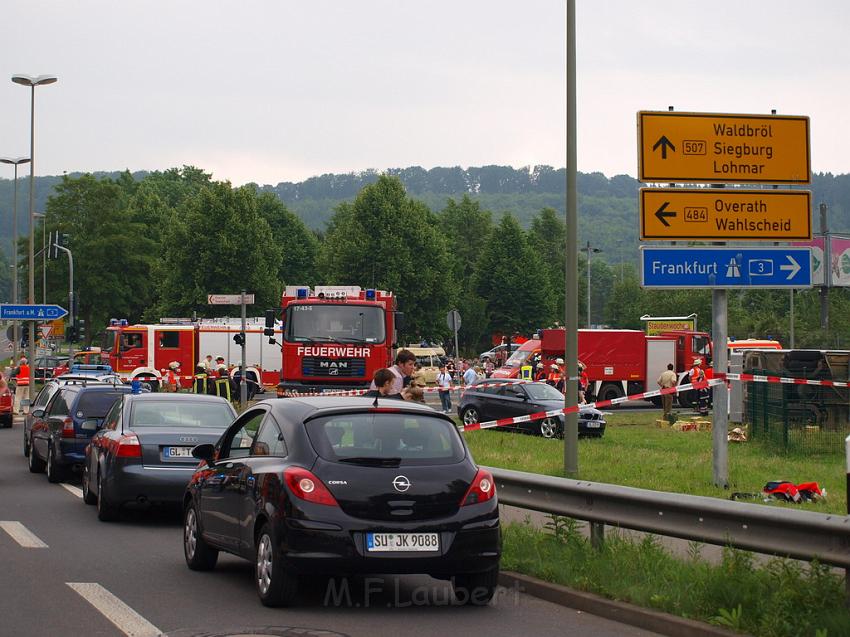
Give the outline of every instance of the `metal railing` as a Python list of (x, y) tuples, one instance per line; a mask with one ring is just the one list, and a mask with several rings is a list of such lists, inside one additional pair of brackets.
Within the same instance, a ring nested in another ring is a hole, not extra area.
[(850, 569), (850, 516), (827, 514), (724, 500), (708, 497), (663, 492), (485, 467), (494, 475), (499, 500), (501, 504), (588, 521), (592, 526), (592, 534), (601, 539), (602, 524), (689, 540), (809, 561), (816, 559), (823, 563)]

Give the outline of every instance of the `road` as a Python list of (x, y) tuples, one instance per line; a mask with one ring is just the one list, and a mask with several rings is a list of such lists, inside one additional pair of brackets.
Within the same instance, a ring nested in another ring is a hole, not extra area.
[[(445, 582), (416, 576), (308, 581), (303, 588), (299, 607), (273, 610), (260, 605), (254, 589), (252, 564), (223, 554), (215, 571), (203, 574), (187, 570), (182, 553), (182, 529), (179, 513), (172, 511), (127, 511), (117, 523), (99, 523), (93, 508), (82, 503), (79, 481), (50, 485), (43, 474), (30, 474), (21, 451), (21, 422), (17, 420), (13, 429), (0, 429), (0, 592), (0, 633), (20, 637), (49, 635), (122, 636), (147, 637), (162, 633), (176, 637), (195, 637), (208, 634), (308, 634), (365, 636), (401, 634), (412, 637), (441, 634), (630, 637), (640, 637), (655, 634), (533, 598), (517, 590), (501, 589), (489, 608), (454, 607), (448, 603), (450, 590)], [(299, 627), (300, 632), (286, 631), (286, 627)]]

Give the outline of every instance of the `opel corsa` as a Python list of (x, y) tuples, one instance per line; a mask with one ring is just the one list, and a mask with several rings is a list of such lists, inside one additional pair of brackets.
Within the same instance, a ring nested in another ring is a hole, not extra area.
[(357, 574), (426, 574), (451, 581), (457, 603), (483, 605), (491, 600), (497, 584), (501, 544), (497, 498), (492, 474), (476, 465), (452, 420), (424, 405), (389, 399), (317, 397), (273, 399), (259, 403), (241, 415), (215, 444), (197, 445), (192, 454), (203, 461), (190, 480), (184, 499), (184, 555), (190, 570), (214, 569), (220, 550), (254, 561), (256, 586), (261, 602), (268, 606), (292, 605), (296, 600), (299, 578), (307, 574), (342, 576)]

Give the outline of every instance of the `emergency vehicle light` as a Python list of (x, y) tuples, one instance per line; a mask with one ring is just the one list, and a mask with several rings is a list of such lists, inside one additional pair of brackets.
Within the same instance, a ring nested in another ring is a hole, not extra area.
[(365, 292), (365, 299), (369, 301), (374, 301), (376, 298), (376, 290), (374, 289), (367, 289)]
[(304, 287), (306, 288), (298, 288), (296, 292), (296, 298), (300, 299), (304, 299), (308, 298), (309, 292), (309, 288)]

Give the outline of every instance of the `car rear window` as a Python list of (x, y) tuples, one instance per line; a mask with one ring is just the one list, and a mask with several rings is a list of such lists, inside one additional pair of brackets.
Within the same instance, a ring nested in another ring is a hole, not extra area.
[(226, 428), (236, 417), (227, 404), (217, 403), (167, 400), (169, 401), (138, 401), (133, 404), (130, 420), (130, 427), (138, 426), (195, 427)]
[(426, 414), (413, 414), (362, 412), (353, 414), (339, 414), (313, 419), (306, 423), (307, 435), (320, 457), (333, 462), (344, 462), (361, 459), (357, 464), (367, 464), (369, 459), (399, 459), (399, 465), (423, 465), (448, 464), (461, 461), (466, 455), (456, 428), (449, 421)]
[(111, 407), (115, 400), (119, 398), (122, 394), (121, 392), (105, 391), (89, 391), (82, 394), (76, 407), (75, 414), (77, 418), (84, 418), (91, 419), (104, 417)]

